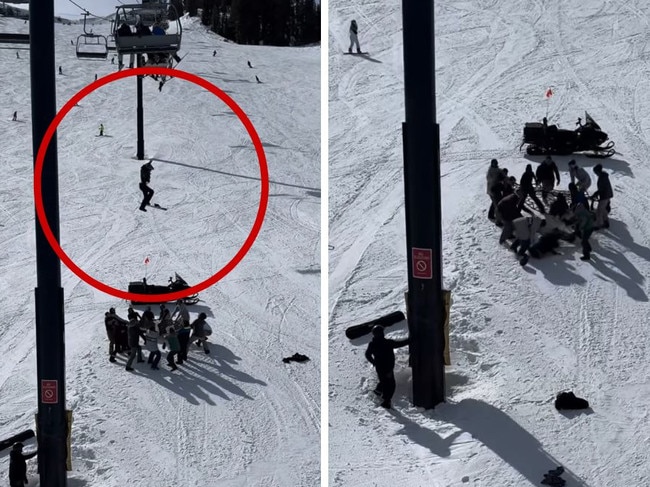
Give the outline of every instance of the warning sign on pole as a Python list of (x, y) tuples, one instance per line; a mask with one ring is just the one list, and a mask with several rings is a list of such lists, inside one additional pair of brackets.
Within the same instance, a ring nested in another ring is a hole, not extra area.
[(412, 248), (412, 255), (413, 277), (420, 279), (432, 279), (432, 249)]
[(54, 404), (58, 403), (58, 380), (41, 380), (41, 402), (45, 404)]

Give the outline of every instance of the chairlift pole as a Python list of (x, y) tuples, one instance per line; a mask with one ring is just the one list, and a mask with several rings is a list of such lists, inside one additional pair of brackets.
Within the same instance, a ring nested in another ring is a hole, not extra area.
[[(59, 259), (49, 244), (38, 222), (35, 223), (37, 285), (35, 292), (35, 309), (38, 406), (37, 434), (40, 487), (65, 487), (67, 482), (66, 467), (66, 446), (64, 308), (60, 263)], [(54, 0), (32, 3), (29, 18), (30, 42), (30, 67), (32, 118), (32, 139), (34, 163), (43, 137), (56, 113), (56, 102), (54, 22)], [(59, 208), (57, 142), (55, 133), (51, 140), (45, 156), (42, 173), (42, 198), (47, 219), (55, 238), (59, 241)]]
[(445, 400), (444, 342), (444, 305), (442, 289), (442, 249), (439, 126), (436, 122), (436, 100), (435, 81), (434, 0), (402, 0), (403, 23), (405, 98), (405, 121), (403, 129), (406, 231), (408, 271), (408, 322), (410, 338), (410, 360), (413, 376), (413, 405), (431, 409)]
[[(143, 76), (138, 74), (137, 79), (137, 138), (138, 136), (137, 145), (137, 160), (144, 160), (145, 157), (144, 152), (144, 131), (143, 89)], [(142, 54), (136, 54), (136, 67), (142, 67)]]

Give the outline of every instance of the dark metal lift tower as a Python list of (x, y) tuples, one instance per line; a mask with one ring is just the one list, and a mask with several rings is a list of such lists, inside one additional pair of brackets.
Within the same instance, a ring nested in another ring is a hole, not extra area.
[(413, 376), (413, 402), (417, 407), (432, 408), (445, 400), (444, 361), (444, 306), (442, 290), (442, 259), (439, 127), (436, 123), (434, 41), (434, 0), (402, 0), (403, 22), (405, 97), (405, 121), (403, 127), (406, 231), (408, 262), (408, 322), (410, 338), (410, 358)]
[[(50, 246), (38, 222), (36, 226), (36, 246), (37, 286), (35, 290), (37, 374), (39, 396), (37, 433), (40, 482), (41, 487), (65, 487), (67, 482), (66, 465), (65, 358), (64, 329), (64, 301), (59, 258)], [(54, 0), (42, 0), (30, 3), (30, 64), (33, 152), (35, 161), (42, 138), (56, 114), (56, 103), (54, 21)], [(57, 143), (55, 134), (50, 143), (44, 159), (42, 175), (42, 196), (45, 213), (54, 236), (59, 240), (59, 209)]]

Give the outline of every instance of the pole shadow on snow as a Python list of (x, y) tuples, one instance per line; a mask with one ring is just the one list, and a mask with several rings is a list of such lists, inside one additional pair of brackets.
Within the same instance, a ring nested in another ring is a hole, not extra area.
[[(249, 176), (222, 171), (178, 162), (154, 158), (150, 159), (159, 162), (182, 166), (194, 169), (202, 170), (216, 173), (235, 177), (257, 181), (261, 181), (260, 177)], [(290, 187), (312, 191), (318, 191), (320, 195), (320, 189), (318, 188), (303, 186), (289, 183), (285, 183), (272, 180), (268, 180), (270, 184), (274, 184), (282, 186)]]
[[(485, 402), (473, 399), (466, 399), (456, 404), (442, 404), (431, 414), (431, 418), (454, 424), (460, 431), (444, 439), (434, 432), (419, 425), (398, 413), (394, 414), (397, 422), (404, 426), (400, 433), (406, 435), (417, 444), (429, 449), (435, 454), (444, 457), (449, 456), (452, 443), (462, 432), (467, 432), (475, 439), (500, 457), (529, 481), (531, 485), (538, 485), (546, 472), (563, 464), (547, 452), (539, 441), (504, 412)], [(571, 487), (589, 487), (586, 483), (565, 467), (563, 477)]]
[(383, 62), (379, 60), (371, 57), (370, 55), (366, 54), (356, 54), (352, 53), (353, 56), (356, 57), (364, 59), (371, 62), (377, 63), (381, 63)]

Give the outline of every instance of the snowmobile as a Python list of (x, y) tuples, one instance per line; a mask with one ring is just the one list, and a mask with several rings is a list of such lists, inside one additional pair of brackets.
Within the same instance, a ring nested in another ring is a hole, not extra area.
[(548, 125), (545, 117), (542, 123), (536, 122), (526, 123), (523, 132), (523, 139), (520, 149), (527, 143), (526, 153), (530, 155), (567, 155), (577, 152), (582, 152), (589, 157), (605, 158), (611, 156), (615, 153), (613, 141), (609, 141), (606, 145), (602, 145), (608, 140), (608, 136), (593, 119), (589, 114), (585, 112), (585, 124), (580, 117), (576, 123), (577, 127), (575, 130), (561, 129), (554, 125)]
[[(142, 294), (166, 294), (187, 289), (190, 288), (186, 281), (179, 276), (178, 273), (175, 273), (175, 278), (170, 277), (169, 280), (168, 285), (154, 285), (147, 283), (146, 277), (140, 281), (130, 282), (128, 286), (128, 292)], [(196, 304), (199, 300), (198, 293), (183, 298), (184, 304), (189, 305)], [(148, 303), (137, 301), (132, 301), (132, 304), (148, 304)], [(160, 303), (167, 302), (167, 300), (160, 300), (153, 303)]]

